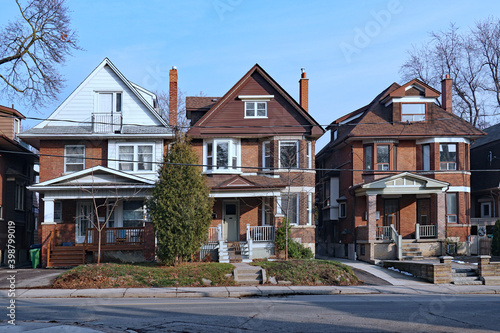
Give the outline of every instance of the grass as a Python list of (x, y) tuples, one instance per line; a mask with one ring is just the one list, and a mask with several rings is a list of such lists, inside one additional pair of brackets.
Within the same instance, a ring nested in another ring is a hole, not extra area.
[(351, 285), (355, 285), (359, 283), (358, 279), (350, 267), (344, 265), (338, 262), (322, 260), (311, 260), (306, 259), (302, 260), (274, 261), (254, 261), (252, 265), (260, 266), (266, 270), (266, 274), (268, 278), (274, 276), (277, 281), (283, 280), (292, 282), (293, 285), (335, 285), (340, 286)]
[(212, 286), (227, 286), (236, 285), (232, 277), (226, 277), (226, 274), (231, 274), (234, 267), (230, 264), (216, 263), (186, 263), (173, 267), (161, 266), (157, 264), (110, 264), (93, 265), (82, 265), (74, 268), (60, 275), (53, 284), (53, 288), (74, 288), (78, 289), (89, 288), (109, 288), (132, 287), (162, 287), (185, 286), (204, 286), (202, 279), (204, 278), (212, 281)]

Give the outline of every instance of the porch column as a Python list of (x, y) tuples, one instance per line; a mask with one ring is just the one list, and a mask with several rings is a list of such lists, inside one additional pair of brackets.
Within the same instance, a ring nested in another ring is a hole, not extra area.
[(367, 207), (366, 205), (367, 217), (367, 223), (368, 241), (371, 242), (376, 240), (376, 199), (377, 195), (367, 195), (366, 197), (366, 201)]
[(43, 198), (44, 204), (44, 218), (42, 222), (42, 224), (47, 223), (55, 223), (54, 220), (54, 198)]
[(436, 194), (436, 212), (436, 218), (437, 238), (439, 239), (443, 239), (445, 238), (446, 230), (446, 203), (445, 192), (440, 193)]

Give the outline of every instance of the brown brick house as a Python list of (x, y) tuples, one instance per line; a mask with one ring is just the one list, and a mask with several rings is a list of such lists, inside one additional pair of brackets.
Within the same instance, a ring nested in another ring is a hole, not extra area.
[[(211, 194), (215, 199), (213, 219), (209, 239), (213, 249), (218, 248), (219, 260), (228, 261), (228, 249), (238, 252), (241, 247), (243, 258), (269, 257), (274, 254), (274, 230), (286, 216), (292, 225), (291, 237), (314, 250), (315, 238), (313, 210), (315, 192), (314, 143), (325, 132), (308, 112), (307, 97), (307, 79), (304, 71), (300, 80), (301, 103), (297, 103), (272, 77), (256, 64), (222, 97), (186, 97), (186, 110), (192, 126), (187, 134), (192, 138), (192, 143), (199, 155), (199, 163), (204, 166), (202, 172), (207, 175), (211, 189)], [(210, 243), (205, 248), (210, 250)]]
[[(97, 246), (97, 232), (94, 227), (97, 222), (109, 219), (101, 239), (106, 255), (112, 254), (129, 261), (154, 258), (154, 234), (152, 225), (147, 219), (145, 200), (151, 193), (157, 174), (157, 168), (163, 160), (164, 149), (174, 137), (173, 130), (162, 117), (158, 108), (155, 94), (131, 82), (106, 57), (47, 119), (20, 135), (25, 140), (40, 150), (40, 182), (29, 188), (41, 194), (39, 237), (42, 244), (42, 261), (49, 266), (65, 266), (83, 263), (85, 254), (95, 253)], [(172, 70), (172, 74), (176, 79), (176, 70)], [(95, 205), (100, 206), (96, 212)]]
[(441, 106), (436, 103), (441, 93), (416, 79), (402, 85), (394, 83), (375, 97), (371, 103), (332, 122), (327, 129), (331, 130), (331, 140), (316, 156), (317, 169), (325, 169), (317, 173), (319, 222), (317, 236), (318, 251), (325, 254), (371, 261), (381, 259), (442, 255), (446, 243), (464, 244), (470, 233), (470, 184), (469, 147), (472, 140), (482, 136), (482, 132), (452, 113), (451, 87), (452, 81), (448, 76), (442, 83), (443, 96)]

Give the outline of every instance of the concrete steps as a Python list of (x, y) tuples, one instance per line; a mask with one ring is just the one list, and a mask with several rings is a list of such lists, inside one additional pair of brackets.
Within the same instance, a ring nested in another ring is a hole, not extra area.
[(422, 260), (423, 256), (418, 245), (410, 243), (411, 244), (403, 244), (402, 247), (402, 260)]
[(263, 275), (266, 273), (263, 273), (263, 269), (260, 267), (247, 266), (249, 267), (239, 267), (234, 270), (234, 278), (237, 283), (243, 285), (257, 285), (263, 283)]
[(483, 285), (483, 281), (480, 278), (477, 273), (477, 270), (473, 269), (461, 269), (453, 268), (452, 271), (452, 283), (456, 285)]

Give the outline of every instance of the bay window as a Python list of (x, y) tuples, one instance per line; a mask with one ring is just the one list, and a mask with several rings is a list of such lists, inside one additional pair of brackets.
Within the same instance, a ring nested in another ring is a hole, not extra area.
[(269, 170), (271, 167), (271, 143), (268, 141), (262, 143), (262, 165), (264, 169), (265, 170)]
[(377, 145), (377, 170), (389, 170), (390, 160), (389, 149), (389, 145)]
[(212, 172), (239, 171), (240, 157), (240, 141), (235, 139), (214, 139), (210, 141), (205, 141), (204, 148), (204, 167), (205, 171)]
[(289, 224), (296, 225), (298, 224), (298, 207), (299, 207), (298, 203), (299, 197), (297, 193), (292, 193), (290, 194), (282, 195), (278, 199), (278, 207), (281, 212), (285, 217), (289, 223)]
[(279, 141), (279, 154), (280, 168), (298, 168), (299, 166), (298, 164), (299, 160), (298, 156), (299, 152), (298, 147), (299, 149), (298, 141)]
[(450, 223), (457, 223), (457, 193), (446, 193), (446, 210), (447, 222)]
[(440, 144), (440, 169), (443, 170), (456, 170), (457, 154), (457, 145), (455, 144), (450, 144), (446, 143), (444, 144)]

